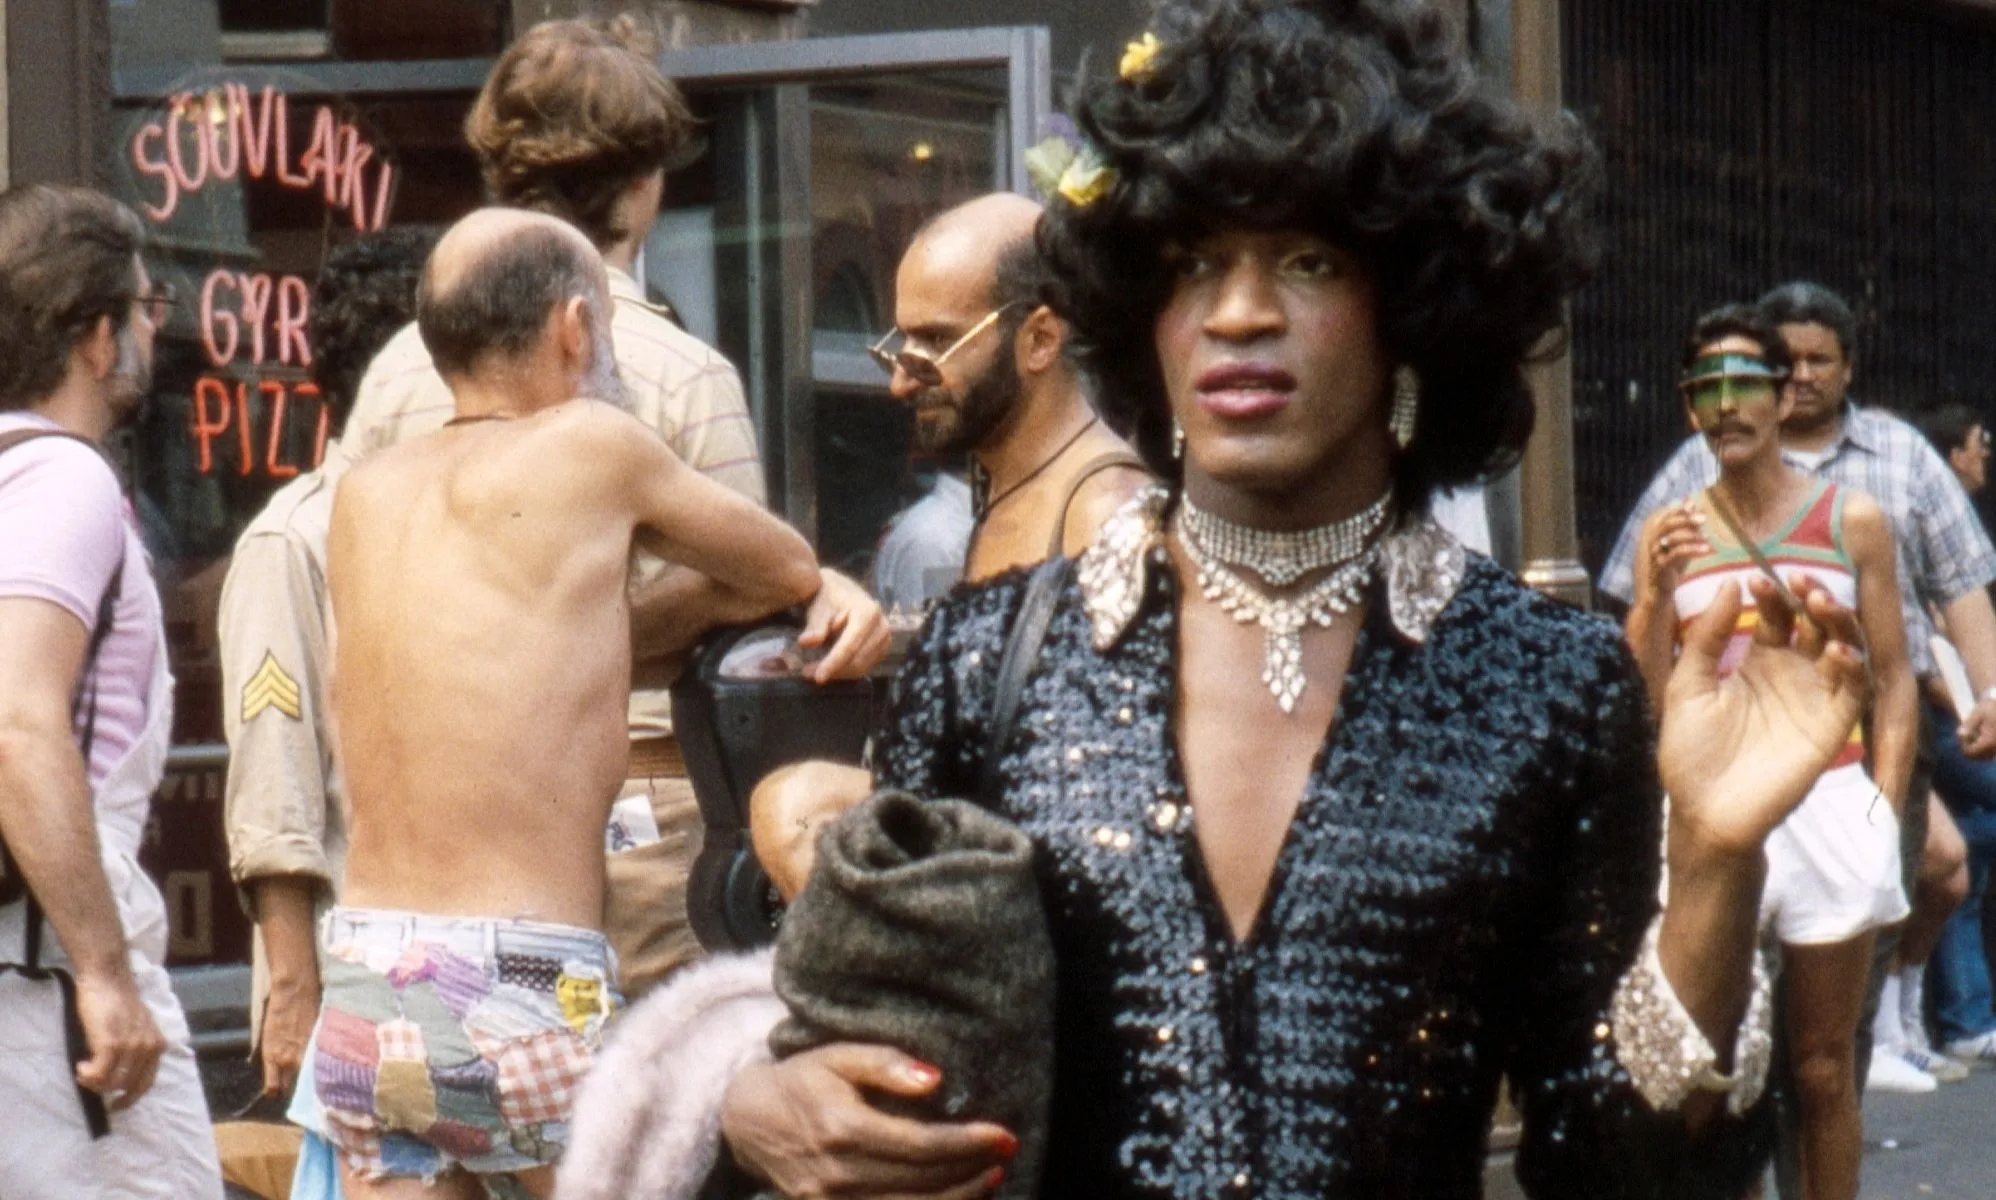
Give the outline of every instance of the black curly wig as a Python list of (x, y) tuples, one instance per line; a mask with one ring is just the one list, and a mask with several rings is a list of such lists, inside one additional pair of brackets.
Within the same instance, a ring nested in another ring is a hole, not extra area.
[(1039, 237), (1057, 280), (1048, 299), (1075, 329), (1080, 356), (1101, 384), (1100, 407), (1161, 475), (1176, 482), (1168, 409), (1154, 342), (1155, 322), (1172, 289), (1160, 252), (1168, 244), (1233, 227), (1296, 230), (1321, 236), (1358, 257), (1376, 285), (1382, 338), (1391, 361), (1412, 365), (1423, 383), (1418, 433), (1395, 463), (1395, 489), (1404, 508), (1423, 509), (1433, 489), (1483, 480), (1516, 464), (1533, 426), (1534, 408), (1522, 367), (1564, 320), (1564, 300), (1592, 271), (1596, 242), (1586, 213), (1600, 173), (1592, 145), (1565, 114), (1541, 122), (1480, 90), (1451, 21), (1424, 0), (1164, 0), (1150, 27), (1162, 48), (1136, 77), (1084, 82), (1073, 116), (1117, 177), (1108, 194), (1084, 207), (1053, 197)]

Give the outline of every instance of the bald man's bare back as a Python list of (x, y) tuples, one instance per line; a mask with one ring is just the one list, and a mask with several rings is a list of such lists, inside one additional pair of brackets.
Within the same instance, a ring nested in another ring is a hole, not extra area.
[(333, 697), (353, 819), (345, 903), (437, 914), (526, 918), (594, 929), (601, 927), (604, 823), (627, 768), (625, 716), (631, 669), (627, 574), (634, 538), (774, 609), (809, 597), (819, 580), (803, 539), (754, 505), (685, 467), (651, 432), (622, 412), (592, 401), (575, 401), (528, 415), (456, 426), (389, 450), (348, 473), (339, 491), (329, 540), (328, 577), (336, 628)]

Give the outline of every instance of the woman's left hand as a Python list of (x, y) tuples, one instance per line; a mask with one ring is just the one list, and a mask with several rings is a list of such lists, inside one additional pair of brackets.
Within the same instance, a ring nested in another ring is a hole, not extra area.
[(1685, 632), (1683, 650), (1668, 683), (1661, 720), (1659, 771), (1671, 800), (1673, 860), (1684, 850), (1757, 862), (1766, 837), (1798, 805), (1846, 742), (1862, 712), (1869, 685), (1856, 613), (1837, 604), (1817, 581), (1797, 575), (1790, 584), (1804, 611), (1794, 612), (1767, 578), (1750, 581), (1759, 618), (1749, 653), (1736, 671), (1722, 679), (1717, 669), (1743, 605), (1737, 587), (1728, 586)]

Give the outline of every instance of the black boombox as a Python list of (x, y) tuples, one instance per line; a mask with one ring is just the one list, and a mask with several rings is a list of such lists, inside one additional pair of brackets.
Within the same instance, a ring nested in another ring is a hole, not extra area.
[(708, 950), (746, 949), (771, 943), (780, 917), (780, 901), (750, 846), (749, 805), (754, 785), (776, 768), (813, 758), (860, 764), (886, 690), (884, 677), (818, 685), (799, 676), (804, 659), (795, 646), (796, 625), (763, 625), (722, 630), (706, 638), (671, 689), (673, 724), (705, 826), (703, 847), (691, 870), (686, 900), (692, 930)]

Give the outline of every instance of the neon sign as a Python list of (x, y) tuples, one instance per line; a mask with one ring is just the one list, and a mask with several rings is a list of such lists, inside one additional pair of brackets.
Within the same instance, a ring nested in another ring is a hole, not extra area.
[[(258, 183), (312, 196), (358, 232), (379, 230), (388, 222), (397, 170), (387, 154), (332, 105), (297, 106), (273, 85), (253, 93), (245, 84), (225, 83), (202, 92), (184, 91), (171, 96), (159, 114), (136, 128), (126, 149), (138, 176), (138, 207), (155, 226), (170, 223), (186, 201), (212, 188)], [(187, 429), (194, 443), (196, 470), (205, 477), (221, 471), (282, 481), (321, 463), (331, 417), (317, 386), (304, 377), (314, 361), (309, 335), (312, 283), (298, 274), (243, 271), (224, 266), (208, 271), (198, 291), (197, 338), (204, 368), (193, 384)], [(309, 462), (286, 458), (296, 434), (311, 433)]]
[(169, 99), (164, 115), (141, 126), (130, 141), (130, 157), (138, 173), (158, 183), (158, 196), (142, 199), (146, 216), (156, 223), (169, 222), (184, 196), (239, 178), (254, 181), (272, 179), (281, 187), (302, 191), (318, 188), (327, 207), (346, 213), (356, 231), (379, 230), (385, 223), (394, 176), (393, 164), (363, 137), (358, 127), (323, 103), (313, 110), (310, 141), (293, 159), (289, 97), (268, 85), (254, 97), (245, 85), (231, 83), (201, 95), (182, 93)]

